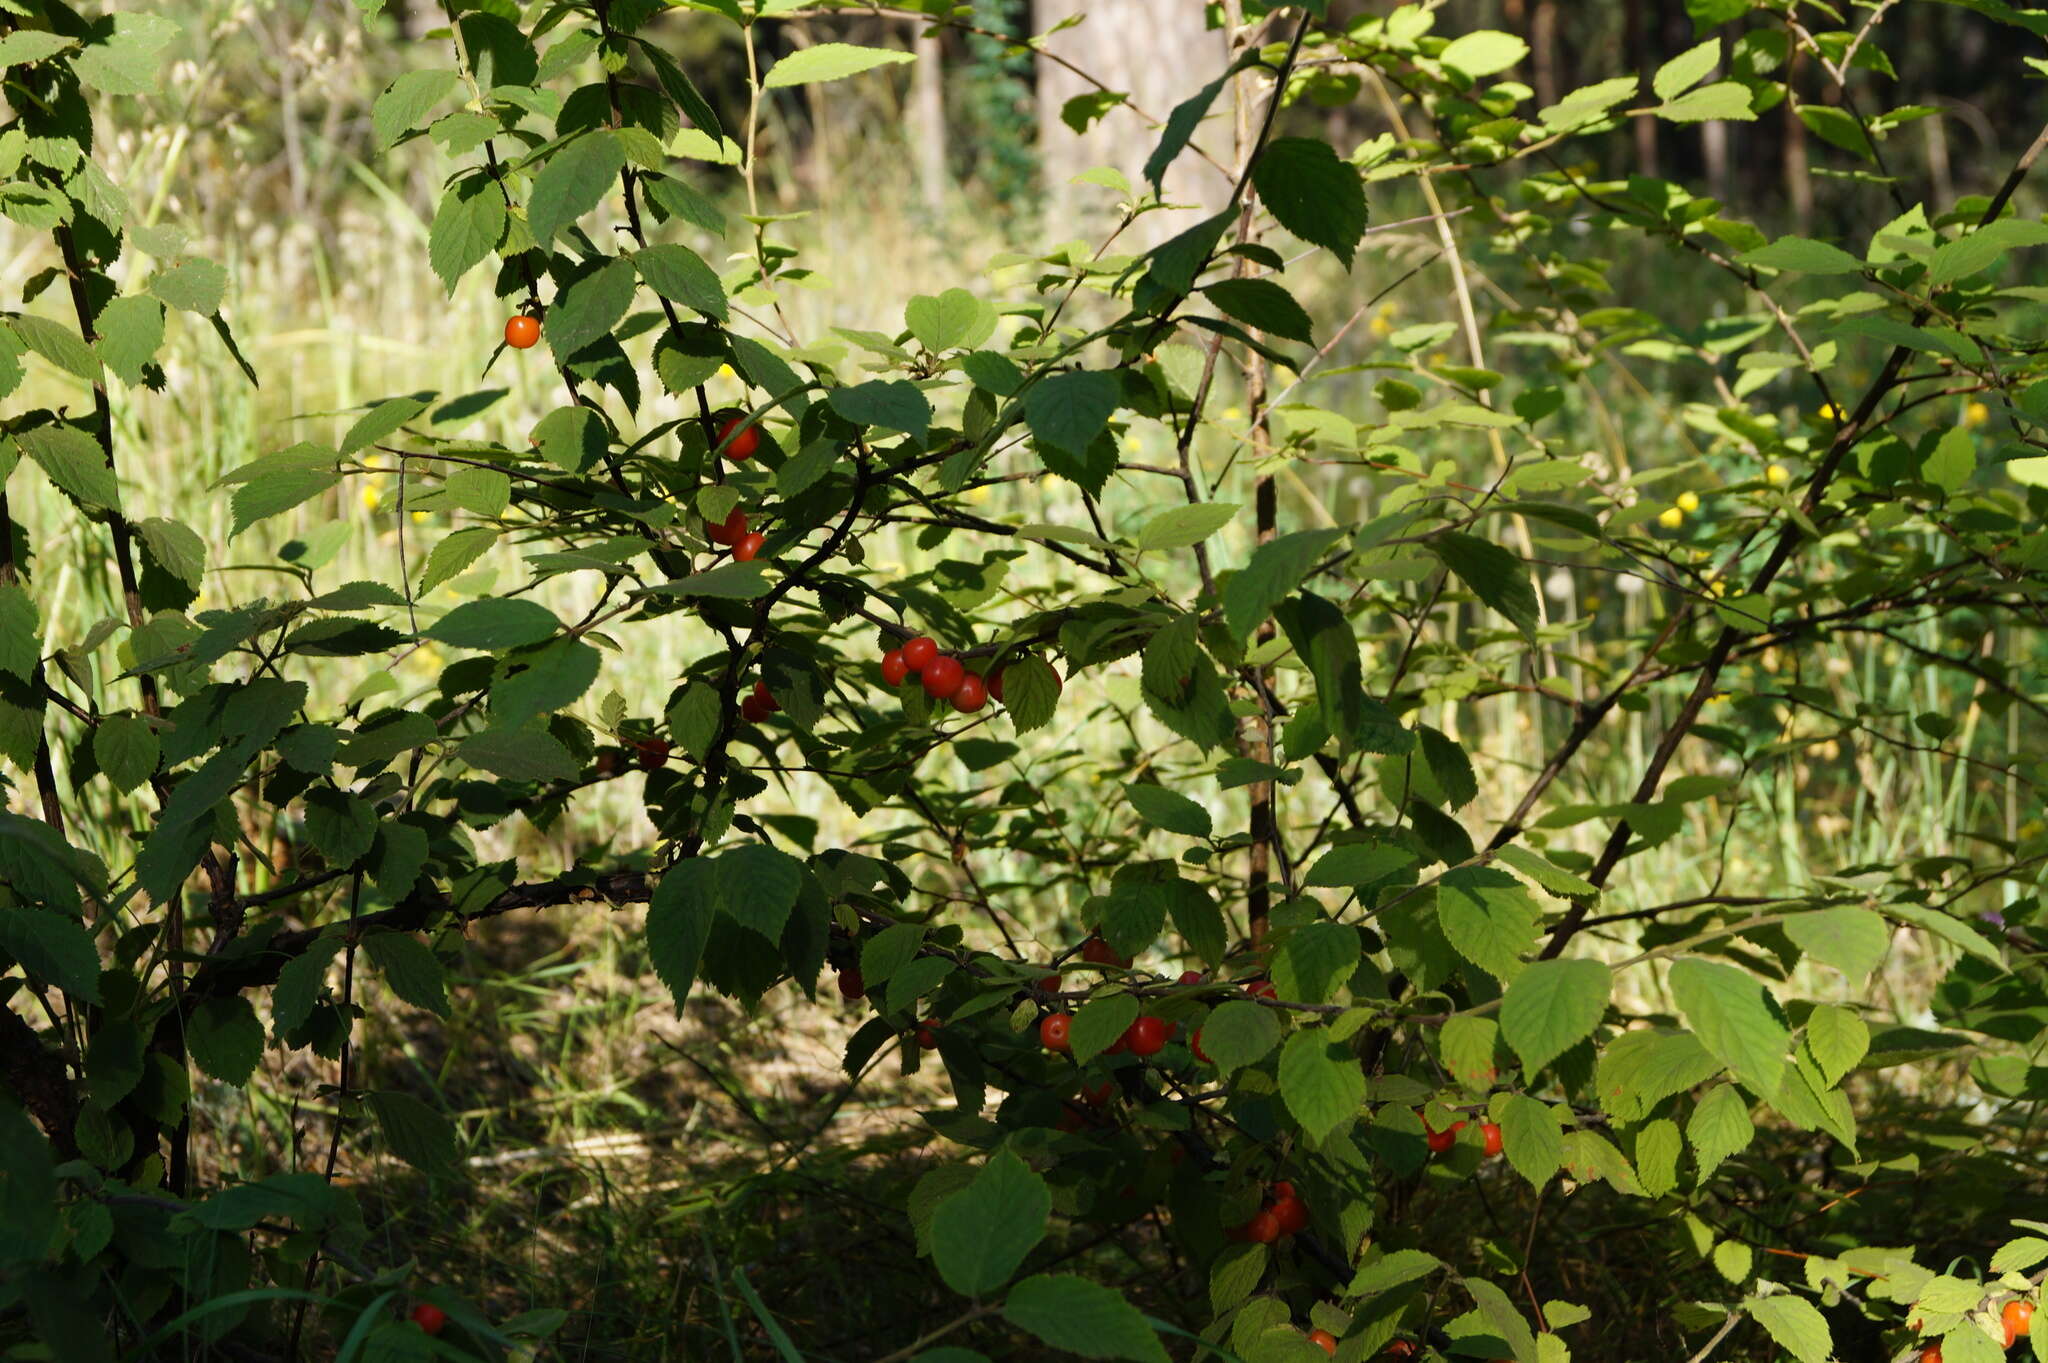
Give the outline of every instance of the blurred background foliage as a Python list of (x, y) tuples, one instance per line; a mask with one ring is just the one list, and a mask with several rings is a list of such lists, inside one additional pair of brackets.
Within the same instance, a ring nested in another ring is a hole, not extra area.
[[(682, 1360), (770, 1351), (757, 1317), (724, 1286), (737, 1264), (811, 1355), (865, 1359), (957, 1309), (919, 1260), (896, 1208), (926, 1162), (901, 1116), (938, 1098), (928, 1076), (847, 1082), (838, 1061), (859, 1009), (776, 995), (753, 1017), (701, 992), (680, 1021), (631, 941), (595, 912), (492, 924), (468, 941), (451, 1023), (426, 1027), (372, 990), (362, 1052), (372, 1085), (415, 1090), (458, 1117), (476, 1177), (466, 1199), (424, 1198), (410, 1169), (363, 1153), (345, 1162), (387, 1263), (415, 1256), (426, 1273), (506, 1310), (565, 1309), (565, 1357)], [(553, 404), (553, 376), (500, 363), (486, 372), (503, 311), (479, 273), (446, 297), (425, 263), (424, 236), (448, 163), (423, 142), (394, 157), (375, 152), (369, 105), (444, 18), (419, 0), (366, 22), (347, 0), (174, 0), (155, 6), (185, 29), (157, 95), (107, 107), (104, 158), (147, 222), (178, 228), (229, 267), (229, 315), (262, 384), (250, 388), (210, 333), (173, 329), (161, 395), (114, 395), (138, 515), (177, 515), (218, 546), (229, 543), (225, 501), (199, 495), (218, 475), (394, 392), (488, 393), (442, 427), (523, 431)], [(814, 273), (781, 301), (797, 334), (898, 329), (902, 299), (959, 284), (996, 296), (1036, 274), (1017, 244), (1087, 238), (1055, 208), (1076, 193), (1106, 222), (1115, 194), (1070, 182), (1081, 171), (1040, 92), (1046, 67), (1013, 41), (1077, 6), (970, 0), (964, 27), (924, 40), (920, 65), (775, 95), (762, 111), (762, 212), (807, 214), (781, 227)], [(2013, 35), (1962, 6), (1914, 5), (1867, 53), (1896, 71), (1901, 95), (1939, 110), (1887, 140), (1881, 170), (1782, 108), (1751, 123), (1674, 127), (1653, 118), (1572, 148), (1592, 177), (1664, 176), (1728, 201), (1769, 233), (1867, 230), (1881, 174), (1938, 203), (1994, 188), (2040, 116), (2039, 83), (2007, 50)], [(1781, 885), (1955, 852), (1976, 837), (2039, 838), (2042, 812), (2013, 782), (1817, 715), (1753, 700), (1714, 722), (1773, 735), (1730, 799), (1642, 858), (1633, 881), (1670, 901), (1746, 876)], [(1762, 475), (1703, 413), (1718, 378), (1699, 346), (1745, 306), (1725, 276), (1672, 268), (1676, 252), (1580, 218), (1552, 226), (1606, 277), (1560, 281), (1588, 307), (1649, 298), (1663, 323), (1580, 376), (1558, 421), (1595, 458), (1619, 461), (1669, 499), (1701, 498), (1673, 535), (1710, 544), (1716, 490)], [(1921, 1260), (1982, 1253), (2009, 1216), (2044, 1213), (2031, 1014), (2013, 1038), (2023, 1064), (1964, 1049), (1943, 1065), (1885, 1071), (1857, 1100), (1870, 1146), (1909, 1132), (1924, 1149), (1829, 1218), (1842, 1242), (1941, 1245)], [(1409, 180), (1374, 189), (1375, 232), (1352, 274), (1300, 289), (1324, 337), (1357, 320), (1331, 352), (1315, 400), (1361, 423), (1384, 420), (1368, 366), (1440, 362), (1403, 344), (1455, 312), (1432, 223)], [(1992, 764), (2032, 716), (2023, 705), (1987, 709), (1953, 674), (1912, 666), (1913, 649), (1979, 654), (2031, 694), (2042, 691), (2043, 633), (1927, 618), (1907, 638), (1851, 641), (1802, 682), (1887, 714), (1953, 717), (1953, 748)], [(1646, 1333), (1581, 1357), (1682, 1357), (1669, 1304), (1717, 1292), (1717, 1267), (1675, 1244), (1668, 1223), (1588, 1186), (1552, 1213), (1547, 1234), (1577, 1247), (1564, 1293)], [(1653, 0), (1448, 0), (1440, 27), (1522, 33), (1538, 103), (1620, 70), (1648, 72), (1697, 41), (1685, 6)], [(321, 1074), (273, 1053), (271, 1083), (205, 1087), (197, 1172), (289, 1165), (310, 1152)], [(1072, 757), (1141, 748), (1134, 679), (1031, 756), (1030, 776), (1083, 842), (1110, 845), (1127, 819)], [(340, 580), (397, 577), (437, 518), (407, 511), (397, 471), (346, 479), (326, 510), (343, 529), (309, 546)], [(100, 545), (61, 539), (67, 513), (39, 483), (14, 506), (40, 550), (47, 642), (61, 648), (110, 611), (116, 593)], [(1156, 48), (1089, 47), (1095, 21), (1060, 36), (1076, 64), (1190, 90), (1223, 67), (1222, 47), (1154, 20), (1197, 0), (1083, 0), (1158, 38)], [(1477, 1175), (1478, 1198), (1432, 1195), (1459, 1175), (1433, 1168), (1401, 1212), (1427, 1236), (1519, 1257), (1505, 1173)], [(1897, 1015), (1934, 1029), (1990, 982), (1903, 936), (1869, 986)], [(1701, 1232), (1773, 1249), (1786, 1188), (1815, 1169), (1782, 1130), (1753, 1146), (1723, 1221)], [(654, 28), (732, 124), (748, 100), (744, 57), (728, 23), (679, 8)], [(912, 47), (919, 22), (862, 6), (763, 26), (771, 54), (832, 40)], [(1530, 253), (1463, 220), (1455, 226), (1495, 332), (1514, 331)], [(1356, 471), (1305, 456), (1282, 482), (1282, 523), (1350, 518), (1371, 485)], [(508, 850), (565, 859), (645, 815), (626, 798), (577, 806), (589, 826), (493, 828)], [(289, 531), (264, 526), (234, 541), (201, 606), (271, 591)], [(663, 656), (609, 657), (604, 682), (646, 713), (707, 640), (679, 624)], [(1388, 131), (1379, 106), (1339, 85), (1287, 112), (1344, 148)], [(1592, 800), (1624, 798), (1661, 723), (1653, 710), (1604, 731)], [(995, 881), (1049, 952), (1074, 938), (1066, 893)], [(1640, 624), (1657, 609), (1623, 581), (1545, 581), (1551, 595)], [(1490, 709), (1463, 738), (1501, 761), (1542, 751), (1524, 712)], [(0, 223), (0, 295), (20, 297), (51, 263), (35, 235)], [(879, 815), (819, 839), (875, 847), (934, 839)], [(1126, 165), (1143, 160), (1155, 130), (1123, 109), (1098, 124)], [(876, 565), (912, 568), (932, 556), (906, 527), (863, 546)], [(1120, 476), (1103, 502), (1113, 523), (1148, 511), (1157, 486)], [(1024, 480), (989, 491), (985, 515), (1029, 520), (1037, 486)], [(16, 402), (63, 405), (66, 376), (39, 365)], [(1228, 397), (1204, 455), (1220, 462), (1246, 437)], [(1822, 419), (1788, 378), (1771, 387), (1790, 426)], [(1495, 368), (1542, 370), (1547, 353), (1500, 343)], [(818, 815), (793, 791), (756, 801), (757, 814)], [(1066, 583), (1013, 577), (1002, 588), (1022, 599), (1058, 596)], [(1955, 400), (1952, 421), (1976, 429), (1992, 419), (1982, 402)], [(400, 662), (401, 683), (424, 688), (440, 660)], [(699, 183), (731, 197), (735, 172), (705, 163)], [(589, 605), (568, 578), (550, 587), (566, 613)], [(1131, 1255), (1127, 1241), (1108, 1235), (1087, 1254)], [(264, 830), (288, 868), (291, 829)], [(1333, 0), (1333, 15), (1386, 8)], [(1489, 188), (1513, 205), (1512, 177)]]

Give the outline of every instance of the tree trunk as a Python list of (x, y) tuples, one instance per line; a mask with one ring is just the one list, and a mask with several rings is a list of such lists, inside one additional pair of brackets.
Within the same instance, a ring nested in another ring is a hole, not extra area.
[[(1099, 221), (1109, 215), (1109, 196), (1098, 188), (1070, 184), (1078, 173), (1105, 164), (1120, 170), (1139, 194), (1148, 191), (1141, 169), (1158, 141), (1160, 126), (1173, 108), (1222, 72), (1229, 60), (1225, 35), (1207, 30), (1203, 6), (1190, 0), (1034, 0), (1034, 29), (1041, 33), (1077, 13), (1087, 18), (1046, 40), (1037, 64), (1038, 141), (1049, 211), (1060, 222), (1073, 222), (1085, 212)], [(1213, 214), (1226, 202), (1229, 186), (1224, 174), (1188, 150), (1170, 167), (1163, 184), (1165, 201)], [(1062, 121), (1066, 102), (1099, 89), (1061, 60), (1129, 97), (1129, 107), (1111, 109), (1079, 136)], [(1147, 215), (1122, 244), (1137, 248), (1166, 239), (1196, 221), (1193, 211), (1166, 211)], [(1195, 136), (1196, 143), (1228, 150), (1228, 98), (1224, 98)]]
[(948, 180), (946, 169), (946, 127), (940, 41), (926, 33), (922, 23), (915, 38), (910, 131), (919, 180), (920, 194), (926, 212), (936, 219), (942, 212)]

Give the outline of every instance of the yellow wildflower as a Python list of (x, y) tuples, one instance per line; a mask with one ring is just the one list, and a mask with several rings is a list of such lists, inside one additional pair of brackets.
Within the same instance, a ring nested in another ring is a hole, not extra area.
[(1966, 405), (1964, 416), (1964, 424), (1968, 427), (1977, 427), (1985, 423), (1989, 418), (1989, 409), (1985, 403), (1973, 400)]
[(1840, 408), (1831, 403), (1824, 403), (1818, 410), (1817, 415), (1824, 420), (1838, 422), (1842, 420), (1844, 415)]
[(367, 511), (374, 512), (378, 509), (381, 503), (381, 494), (373, 484), (365, 483), (360, 492), (361, 503)]
[(1681, 493), (1676, 499), (1676, 505), (1678, 509), (1687, 514), (1695, 514), (1699, 509), (1702, 501), (1695, 492), (1688, 490)]
[(1790, 477), (1789, 471), (1781, 464), (1771, 463), (1765, 471), (1765, 478), (1768, 483), (1774, 486), (1781, 486), (1787, 483)]
[(986, 503), (990, 498), (993, 489), (986, 485), (980, 485), (969, 490), (968, 495), (969, 501), (978, 504)]
[(1657, 518), (1659, 524), (1668, 529), (1677, 529), (1682, 525), (1684, 518), (1684, 513), (1678, 506), (1672, 506), (1661, 512)]

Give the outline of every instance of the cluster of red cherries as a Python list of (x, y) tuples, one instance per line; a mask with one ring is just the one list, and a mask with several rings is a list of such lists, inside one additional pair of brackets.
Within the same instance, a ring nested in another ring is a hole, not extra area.
[(1268, 1186), (1261, 1209), (1242, 1224), (1226, 1232), (1234, 1240), (1269, 1244), (1284, 1237), (1290, 1237), (1306, 1229), (1309, 1223), (1309, 1214), (1291, 1182), (1282, 1180)]
[[(1447, 1152), (1455, 1145), (1458, 1132), (1466, 1126), (1467, 1122), (1463, 1120), (1454, 1121), (1447, 1129), (1437, 1130), (1430, 1127), (1425, 1116), (1423, 1120), (1426, 1143), (1431, 1151), (1439, 1154)], [(1485, 1156), (1489, 1158), (1500, 1155), (1503, 1148), (1503, 1136), (1501, 1126), (1492, 1122), (1481, 1123), (1481, 1132)]]
[[(744, 562), (756, 559), (765, 541), (764, 534), (750, 531), (748, 517), (742, 509), (735, 507), (723, 522), (706, 524), (705, 535), (712, 543), (731, 548), (734, 560)], [(716, 444), (723, 446), (724, 457), (742, 463), (758, 451), (760, 439), (758, 427), (747, 423), (744, 414), (730, 414), (722, 421), (717, 431)]]
[(881, 661), (881, 672), (884, 680), (893, 690), (911, 675), (918, 675), (926, 695), (937, 701), (950, 701), (960, 713), (973, 713), (982, 709), (991, 695), (1000, 701), (1002, 697), (1001, 672), (988, 679), (968, 670), (957, 657), (941, 653), (936, 642), (927, 636), (919, 635), (906, 640), (901, 647), (887, 651)]

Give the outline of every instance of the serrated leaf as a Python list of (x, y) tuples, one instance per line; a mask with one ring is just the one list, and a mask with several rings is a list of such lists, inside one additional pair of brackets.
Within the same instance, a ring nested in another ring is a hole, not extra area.
[(1835, 1085), (1866, 1056), (1870, 1045), (1869, 1030), (1862, 1018), (1846, 1008), (1823, 1004), (1815, 1006), (1806, 1023), (1806, 1047), (1826, 1084)]
[(390, 1091), (371, 1091), (364, 1096), (392, 1153), (408, 1164), (429, 1173), (448, 1174), (458, 1170), (458, 1148), (454, 1128), (445, 1116), (409, 1094)]
[(204, 999), (186, 1021), (185, 1038), (190, 1055), (201, 1070), (216, 1079), (239, 1087), (246, 1084), (261, 1056), (265, 1040), (263, 1028), (247, 998), (235, 995)]
[(1116, 1290), (1073, 1275), (1035, 1275), (1012, 1288), (1003, 1307), (1003, 1319), (1057, 1348), (1088, 1358), (1130, 1359), (1137, 1363), (1168, 1363), (1168, 1355), (1145, 1317)]
[(1438, 56), (1439, 61), (1474, 78), (1494, 75), (1515, 65), (1529, 54), (1529, 45), (1522, 39), (1512, 34), (1493, 30), (1477, 30), (1462, 35), (1450, 42)]
[(922, 441), (928, 434), (933, 413), (929, 401), (916, 385), (906, 380), (875, 379), (855, 386), (832, 389), (828, 399), (830, 406), (846, 419), (864, 427), (877, 427), (904, 432)]
[(1070, 1052), (1077, 1064), (1086, 1064), (1111, 1046), (1138, 1017), (1141, 1007), (1136, 997), (1128, 994), (1113, 994), (1088, 1001), (1076, 1012), (1070, 1025)]
[(1363, 949), (1357, 930), (1348, 924), (1324, 921), (1306, 924), (1291, 931), (1272, 957), (1272, 980), (1283, 998), (1296, 1002), (1321, 1003), (1329, 1001), (1357, 970)]
[(1555, 1112), (1549, 1105), (1524, 1095), (1512, 1094), (1500, 1101), (1499, 1122), (1502, 1128), (1504, 1154), (1512, 1167), (1539, 1189), (1556, 1173), (1563, 1159), (1563, 1139)]
[(1754, 1137), (1754, 1126), (1747, 1103), (1739, 1089), (1730, 1084), (1720, 1084), (1701, 1097), (1687, 1125), (1686, 1135), (1694, 1150), (1700, 1178), (1704, 1182), (1722, 1161), (1746, 1148)]
[(18, 906), (0, 911), (0, 951), (13, 958), (33, 978), (54, 986), (73, 997), (89, 1003), (99, 1003), (100, 960), (90, 932), (77, 920), (57, 912)]
[(505, 238), (508, 216), (503, 197), (496, 183), (485, 175), (459, 182), (445, 193), (430, 224), (428, 238), (429, 264), (450, 295), (461, 276), (486, 259)]
[(1278, 1069), (1280, 1093), (1287, 1107), (1312, 1140), (1319, 1141), (1358, 1112), (1365, 1096), (1365, 1080), (1357, 1059), (1347, 1046), (1332, 1041), (1327, 1027), (1310, 1027), (1294, 1033), (1283, 1047)]
[(1201, 290), (1202, 295), (1226, 315), (1257, 331), (1304, 344), (1313, 344), (1313, 324), (1307, 312), (1284, 287), (1269, 279), (1246, 278), (1220, 281)]
[(940, 1203), (932, 1218), (930, 1236), (934, 1264), (949, 1287), (966, 1296), (982, 1296), (1005, 1284), (1045, 1233), (1052, 1204), (1051, 1192), (1044, 1179), (1010, 1151), (998, 1151), (967, 1186)]
[(886, 65), (906, 63), (916, 60), (913, 53), (897, 50), (858, 46), (844, 43), (819, 43), (784, 56), (771, 67), (763, 83), (763, 89), (775, 89), (838, 80)]
[(389, 150), (404, 134), (420, 126), (427, 114), (456, 91), (462, 83), (458, 72), (447, 69), (428, 69), (407, 72), (394, 80), (372, 103), (372, 122), (379, 151)]
[(1503, 1036), (1530, 1076), (1592, 1034), (1604, 1015), (1612, 986), (1612, 972), (1606, 964), (1591, 959), (1535, 961), (1511, 981), (1502, 998), (1500, 1013)]
[(1446, 873), (1438, 884), (1438, 917), (1447, 940), (1460, 955), (1503, 982), (1512, 981), (1523, 968), (1521, 957), (1534, 946), (1539, 912), (1527, 892), (1513, 877), (1492, 868), (1461, 867)]
[(1212, 1011), (1201, 1027), (1203, 1050), (1212, 1060), (1220, 1074), (1228, 1075), (1231, 1071), (1262, 1061), (1272, 1051), (1282, 1035), (1282, 1026), (1271, 1010), (1241, 998), (1224, 1003)]
[(449, 1016), (444, 970), (432, 951), (411, 934), (400, 932), (373, 932), (363, 937), (362, 946), (394, 993), (403, 1000), (444, 1018)]
[(1752, 108), (1751, 92), (1747, 86), (1735, 81), (1723, 81), (1694, 90), (1660, 106), (1654, 111), (1657, 117), (1673, 122), (1684, 123), (1707, 121), (1753, 121), (1756, 116)]
[(1198, 503), (1169, 508), (1151, 517), (1137, 533), (1133, 541), (1140, 550), (1156, 550), (1189, 547), (1205, 540), (1229, 523), (1240, 508), (1233, 503)]
[(627, 161), (623, 146), (611, 132), (602, 130), (586, 133), (554, 152), (535, 179), (528, 207), (528, 227), (536, 243), (545, 250), (557, 233), (597, 207), (616, 182)]
[(1796, 236), (1784, 236), (1761, 248), (1746, 252), (1737, 257), (1738, 263), (1755, 267), (1825, 275), (1859, 273), (1864, 263), (1839, 248), (1823, 242)]
[(1121, 399), (1121, 385), (1116, 376), (1110, 372), (1079, 370), (1050, 375), (1031, 387), (1024, 400), (1024, 415), (1035, 440), (1079, 456), (1104, 432)]
[(155, 728), (139, 716), (118, 714), (104, 717), (93, 733), (94, 758), (117, 790), (126, 793), (142, 785), (157, 768), (160, 750), (160, 744)]
[(497, 541), (500, 532), (490, 527), (472, 527), (454, 532), (436, 543), (429, 553), (421, 577), (419, 592), (422, 596), (465, 570)]
[[(1207, 839), (1213, 830), (1208, 810), (1186, 796), (1155, 784), (1139, 782), (1125, 786), (1126, 795), (1132, 806), (1145, 821), (1164, 830), (1195, 838)], [(1008, 695), (1008, 680), (1006, 676), (1005, 689)]]
[(1827, 1321), (1817, 1308), (1803, 1298), (1789, 1293), (1777, 1293), (1769, 1296), (1749, 1298), (1744, 1307), (1777, 1344), (1803, 1363), (1827, 1363), (1833, 1353), (1832, 1337)]
[(1260, 199), (1285, 229), (1307, 243), (1326, 247), (1349, 269), (1367, 222), (1367, 207), (1362, 180), (1356, 167), (1341, 159), (1327, 142), (1304, 138), (1279, 138), (1269, 142), (1253, 168), (1253, 182)]
[(1429, 547), (1445, 566), (1483, 602), (1506, 618), (1532, 643), (1538, 622), (1538, 606), (1535, 588), (1526, 564), (1512, 552), (1499, 545), (1459, 532), (1445, 531), (1429, 540)]
[(424, 636), (462, 649), (503, 650), (535, 644), (554, 635), (562, 625), (552, 610), (528, 598), (490, 598), (460, 604), (424, 631)]
[(1672, 965), (1669, 978), (1672, 994), (1702, 1045), (1766, 1102), (1774, 1100), (1783, 1081), (1789, 1035), (1761, 982), (1735, 966), (1696, 958), (1685, 958)]
[(935, 296), (919, 295), (912, 298), (905, 311), (906, 326), (919, 343), (933, 353), (959, 348), (971, 349), (985, 343), (994, 332), (997, 315), (992, 305), (961, 288), (950, 288)]
[(1722, 44), (1718, 37), (1701, 43), (1661, 65), (1652, 78), (1653, 92), (1660, 101), (1669, 102), (1704, 79), (1720, 61)]
[(665, 244), (645, 248), (635, 253), (631, 259), (640, 276), (662, 297), (685, 305), (705, 316), (722, 323), (728, 319), (728, 305), (724, 288), (716, 272), (695, 252), (680, 244)]

